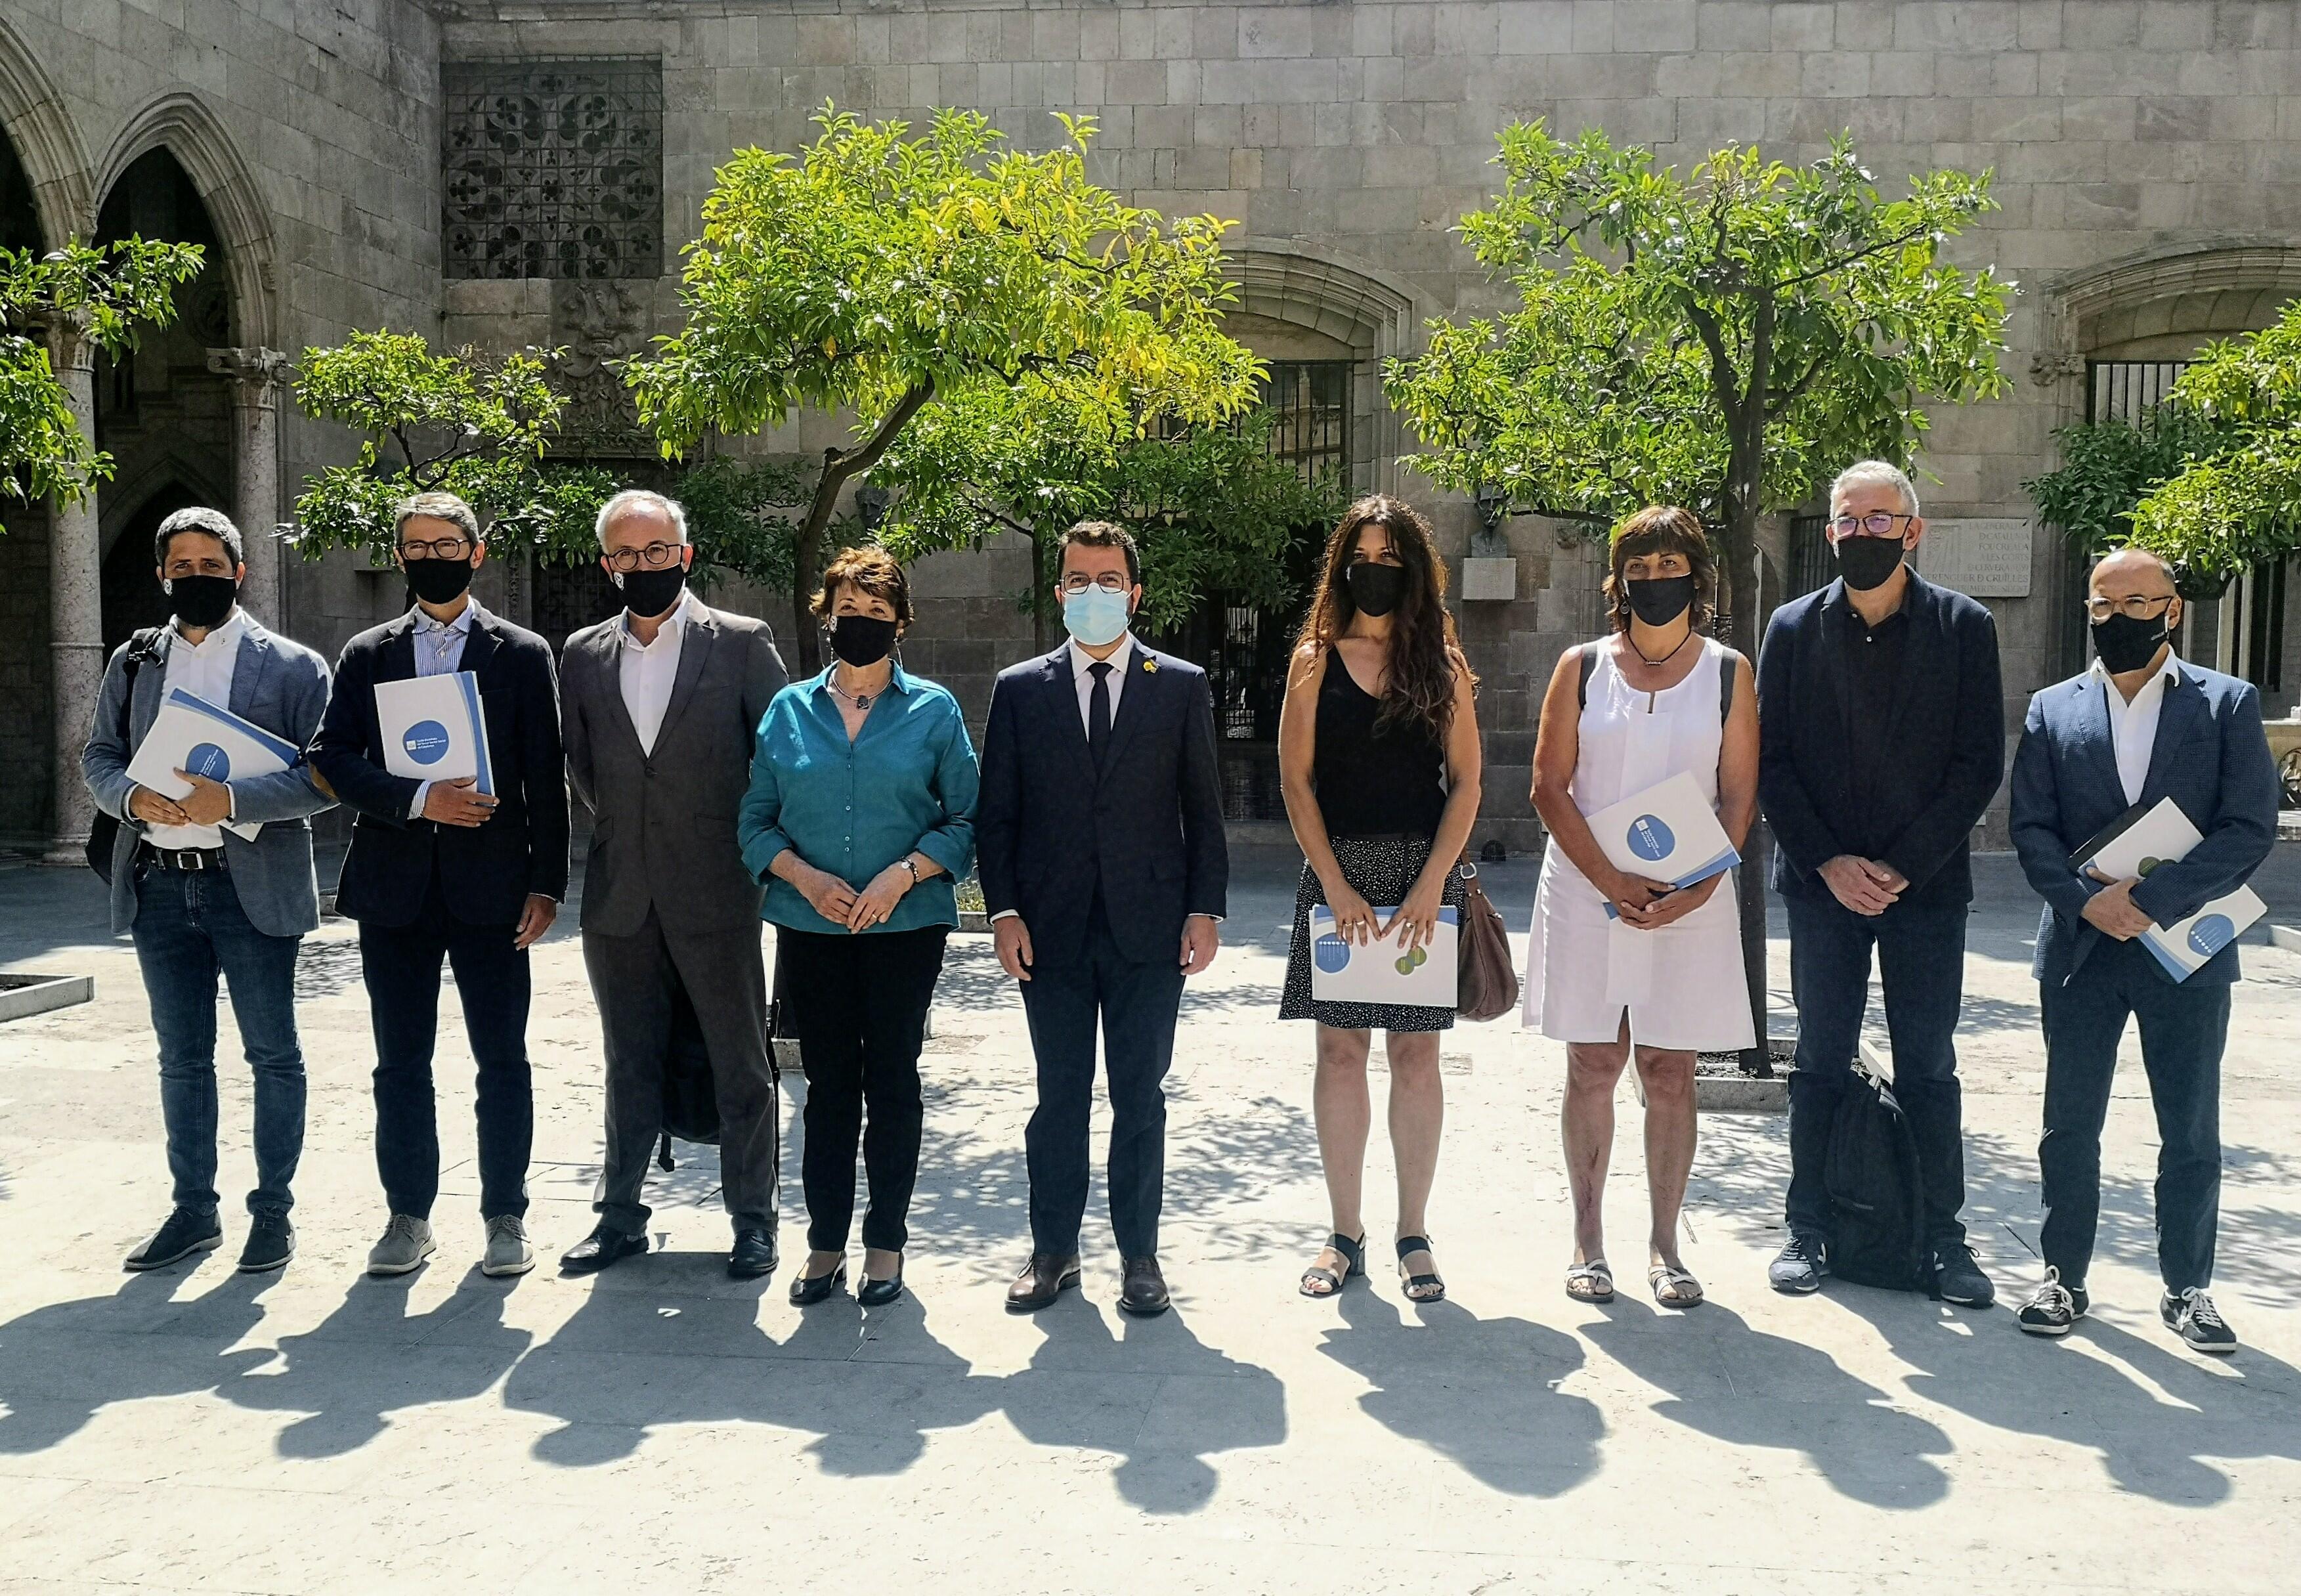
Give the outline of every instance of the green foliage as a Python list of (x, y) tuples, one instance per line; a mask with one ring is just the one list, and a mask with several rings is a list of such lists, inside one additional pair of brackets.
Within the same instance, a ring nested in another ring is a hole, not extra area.
[[(705, 584), (722, 572), (740, 576), (779, 592), (791, 592), (796, 521), (790, 512), (810, 502), (805, 472), (777, 462), (744, 462), (716, 455), (676, 472), (665, 490), (680, 500), (687, 511), (690, 539), (697, 547), (695, 569)], [(833, 542), (859, 541), (859, 530), (848, 522), (833, 527)]]
[(1605, 526), (1645, 503), (1680, 503), (1716, 529), (1732, 581), (1744, 585), (1757, 515), (1811, 500), (1845, 464), (1868, 455), (1905, 459), (1926, 424), (1922, 397), (1954, 403), (1994, 396), (2006, 385), (1998, 367), (2009, 284), (1943, 263), (1941, 246), (1991, 206), (1987, 178), (1948, 170), (1911, 179), (1906, 198), (1885, 201), (1844, 138), (1811, 166), (1764, 162), (1755, 147), (1727, 146), (1684, 176), (1594, 129), (1569, 143), (1532, 121), (1500, 135), (1504, 191), (1460, 226), (1484, 270), (1515, 290), (1520, 308), (1495, 321), (1435, 322), (1428, 353), (1389, 366), (1390, 396), (1429, 447), (1408, 464), (1456, 490), (1501, 489), (1513, 508)]
[(2046, 522), (2060, 529), (2087, 555), (2098, 555), (2133, 540), (2133, 513), (2147, 495), (2180, 472), (2212, 435), (2196, 414), (2178, 405), (2160, 405), (2141, 425), (2122, 419), (2062, 427), (2053, 435), (2060, 464), (2023, 484)]
[(2184, 468), (2146, 495), (2132, 514), (2134, 539), (2188, 571), (2228, 576), (2259, 563), (2286, 558), (2301, 547), (2301, 301), (2287, 303), (2277, 323), (2266, 330), (2208, 345), (2178, 380), (2168, 407), (2192, 414), (2198, 430)]
[(48, 353), (31, 329), (58, 322), (71, 323), (96, 346), (114, 355), (133, 346), (138, 324), (165, 325), (174, 318), (173, 287), (197, 275), (204, 254), (199, 247), (130, 238), (100, 249), (76, 242), (45, 256), (0, 248), (0, 502), (50, 497), (75, 503), (112, 473), (113, 461), (77, 428)]

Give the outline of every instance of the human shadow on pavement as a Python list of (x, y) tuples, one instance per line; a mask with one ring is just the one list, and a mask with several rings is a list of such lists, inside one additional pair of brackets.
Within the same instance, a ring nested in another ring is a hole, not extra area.
[(2224, 1460), (2301, 1459), (2301, 1370), (2248, 1346), (2224, 1361), (2190, 1353), (2155, 1323), (2155, 1298), (2130, 1306), (2153, 1316), (2148, 1333), (2137, 1335), (2096, 1316), (2081, 1321), (2065, 1340), (2051, 1341), (2022, 1334), (2004, 1308), (1978, 1315), (1937, 1305), (1913, 1294), (1845, 1291), (1835, 1294), (1845, 1307), (1871, 1322), (1913, 1373), (1905, 1378), (1912, 1394), (2000, 1429), (2091, 1449), (2119, 1488), (2171, 1504), (2203, 1507), (2227, 1500), (2232, 1484)]
[(1651, 1409), (1659, 1416), (1729, 1445), (1798, 1453), (1840, 1493), (1873, 1507), (1905, 1511), (1930, 1506), (1947, 1495), (1948, 1477), (1937, 1460), (1954, 1450), (1951, 1439), (1933, 1423), (1893, 1403), (1892, 1395), (1846, 1372), (1826, 1352), (1799, 1341), (1758, 1331), (1714, 1299), (1691, 1310), (1664, 1310), (1619, 1298), (1582, 1333), (1631, 1375), (1666, 1393)]
[(1555, 1498), (1596, 1475), (1606, 1423), (1596, 1403), (1558, 1389), (1585, 1365), (1584, 1350), (1574, 1336), (1517, 1317), (1481, 1318), (1452, 1299), (1400, 1309), (1369, 1291), (1348, 1288), (1333, 1299), (1344, 1327), (1325, 1331), (1320, 1350), (1376, 1388), (1360, 1399), (1361, 1409), (1402, 1438), (1422, 1443), (1492, 1488), (1519, 1495)]
[(260, 1296), (278, 1277), (230, 1273), (199, 1296), (178, 1296), (192, 1271), (180, 1266), (130, 1275), (114, 1293), (45, 1305), (0, 1326), (0, 1455), (22, 1455), (45, 1450), (78, 1433), (107, 1406), (152, 1398), (185, 1396), (213, 1390), (272, 1360), (268, 1349), (231, 1349), (265, 1316)]

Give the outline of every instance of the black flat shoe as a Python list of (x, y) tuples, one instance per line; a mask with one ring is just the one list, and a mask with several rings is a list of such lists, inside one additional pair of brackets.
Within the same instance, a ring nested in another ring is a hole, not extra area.
[(1153, 1316), (1166, 1312), (1170, 1305), (1168, 1290), (1155, 1256), (1123, 1260), (1123, 1285), (1118, 1305), (1122, 1311), (1138, 1316)]
[(866, 1274), (857, 1295), (858, 1303), (866, 1308), (885, 1306), (899, 1299), (904, 1291), (904, 1281), (899, 1259), (895, 1275), (884, 1280), (874, 1279)]
[(745, 1227), (736, 1233), (727, 1266), (728, 1276), (736, 1279), (754, 1279), (772, 1274), (779, 1261), (775, 1235), (771, 1230), (757, 1227)]
[(145, 1271), (169, 1266), (194, 1253), (214, 1249), (222, 1243), (222, 1233), (216, 1212), (200, 1214), (178, 1207), (156, 1232), (124, 1258), (122, 1266), (130, 1271)]
[(818, 1304), (828, 1299), (844, 1283), (848, 1266), (843, 1259), (833, 1270), (824, 1274), (811, 1277), (801, 1273), (794, 1276), (790, 1290), (790, 1301), (796, 1306), (805, 1307)]
[(561, 1257), (560, 1267), (569, 1274), (589, 1274), (608, 1267), (623, 1258), (648, 1251), (647, 1235), (624, 1233), (602, 1223), (588, 1236)]
[(285, 1216), (267, 1217), (258, 1216), (253, 1223), (237, 1266), (240, 1273), (265, 1273), (283, 1267), (295, 1256), (296, 1243), (294, 1229)]

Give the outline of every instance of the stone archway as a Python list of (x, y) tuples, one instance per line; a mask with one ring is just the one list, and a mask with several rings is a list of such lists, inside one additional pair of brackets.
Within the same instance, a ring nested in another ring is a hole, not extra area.
[(21, 163), (35, 201), (40, 233), (51, 247), (89, 231), (95, 215), (93, 170), (85, 147), (59, 94), (28, 44), (4, 17), (0, 17), (0, 127)]

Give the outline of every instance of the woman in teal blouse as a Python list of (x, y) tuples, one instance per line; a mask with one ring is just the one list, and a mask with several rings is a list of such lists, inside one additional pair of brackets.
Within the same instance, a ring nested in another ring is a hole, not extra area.
[(900, 1296), (908, 1210), (916, 1174), (923, 1117), (918, 1058), (948, 933), (958, 923), (953, 884), (971, 863), (978, 765), (958, 703), (944, 688), (902, 672), (891, 656), (912, 614), (903, 568), (881, 549), (846, 550), (831, 564), (814, 604), (837, 661), (815, 679), (788, 686), (773, 701), (758, 729), (749, 788), (739, 810), (738, 836), (747, 866), (767, 887), (762, 916), (775, 925), (781, 1015), (798, 1036), (807, 1085), (802, 1176), (809, 1217), (809, 1258), (791, 1283), (791, 1300), (803, 1306), (827, 1299), (845, 1278), (858, 1136), (870, 1191), (860, 1302), (874, 1307)]

